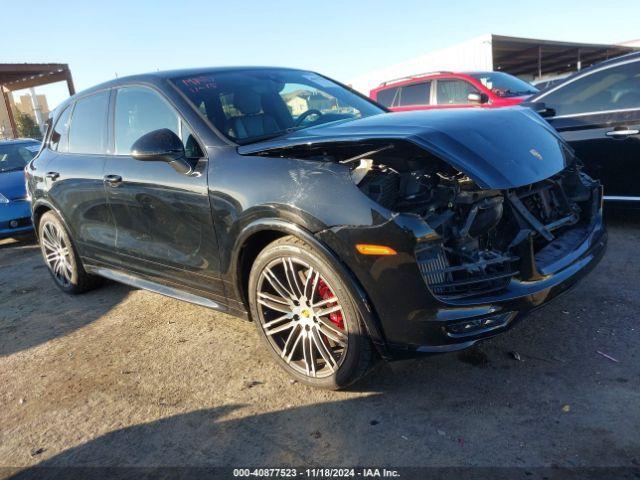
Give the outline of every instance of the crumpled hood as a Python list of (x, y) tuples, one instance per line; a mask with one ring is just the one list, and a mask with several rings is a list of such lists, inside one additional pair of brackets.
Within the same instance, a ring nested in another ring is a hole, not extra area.
[(0, 172), (0, 193), (10, 200), (25, 198), (26, 194), (26, 187), (24, 174), (24, 170), (15, 170), (17, 171)]
[(305, 129), (271, 140), (238, 147), (239, 153), (249, 155), (295, 145), (375, 139), (401, 139), (413, 142), (468, 175), (484, 188), (499, 189), (512, 188), (534, 183), (554, 175), (566, 167), (570, 150), (558, 134), (540, 117), (530, 109), (521, 107), (508, 107), (497, 109), (472, 108), (420, 111), (382, 114), (356, 120), (322, 125)]

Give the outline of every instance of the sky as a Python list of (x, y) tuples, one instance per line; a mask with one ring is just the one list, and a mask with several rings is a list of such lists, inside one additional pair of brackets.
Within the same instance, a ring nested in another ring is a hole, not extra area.
[[(640, 1), (626, 2), (623, 9), (613, 8), (608, 0), (538, 0), (525, 2), (516, 0), (480, 2), (467, 0), (338, 1), (334, 0), (310, 1), (247, 0), (237, 1), (197, 0), (114, 0), (103, 2), (87, 0), (35, 0), (31, 2), (0, 0), (3, 22), (4, 47), (0, 52), (0, 63), (26, 62), (69, 63), (77, 91), (115, 77), (158, 70), (205, 66), (244, 65), (266, 65), (305, 68), (317, 71), (344, 82), (367, 71), (392, 64), (487, 33), (537, 38), (594, 43), (615, 43), (640, 38)], [(46, 93), (51, 109), (68, 95), (64, 83), (36, 89), (38, 93)]]

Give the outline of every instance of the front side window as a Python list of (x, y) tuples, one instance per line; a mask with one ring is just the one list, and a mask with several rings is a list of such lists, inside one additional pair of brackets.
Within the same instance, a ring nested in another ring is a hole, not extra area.
[(567, 84), (548, 94), (540, 97), (547, 107), (555, 110), (555, 116), (589, 113), (594, 113), (611, 110), (634, 109), (640, 109), (640, 61), (602, 70), (585, 76)]
[(77, 101), (73, 112), (69, 129), (69, 142), (68, 151), (72, 153), (93, 154), (105, 154), (107, 150), (106, 119), (107, 119), (109, 99), (109, 92), (105, 91), (88, 96)]
[(431, 82), (422, 82), (419, 83), (408, 85), (401, 88), (399, 106), (421, 105), (428, 105), (430, 101)]
[(447, 105), (466, 104), (471, 103), (468, 99), (468, 95), (471, 93), (477, 93), (477, 89), (467, 82), (463, 80), (452, 80), (438, 79), (436, 91), (437, 99), (437, 104), (442, 105)]
[(61, 152), (67, 152), (68, 148), (68, 134), (70, 122), (70, 116), (72, 107), (68, 106), (58, 118), (53, 128), (49, 142), (49, 147), (53, 150)]
[(167, 103), (159, 94), (149, 88), (141, 87), (126, 87), (118, 89), (116, 98), (114, 128), (116, 155), (128, 155), (133, 144), (144, 135), (158, 129), (168, 129), (174, 132), (184, 143), (187, 157), (201, 157), (201, 151), (194, 137), (172, 106)]
[(11, 171), (22, 170), (25, 166), (37, 153), (40, 147), (40, 144), (36, 142), (30, 142), (28, 143), (18, 143), (0, 144), (0, 173)]
[(297, 130), (320, 124), (351, 120), (384, 112), (378, 106), (348, 89), (320, 75), (310, 72), (282, 69), (243, 69), (235, 71), (205, 72), (201, 74), (173, 79), (173, 83), (196, 107), (198, 111), (220, 132), (233, 141), (243, 144), (281, 135)]

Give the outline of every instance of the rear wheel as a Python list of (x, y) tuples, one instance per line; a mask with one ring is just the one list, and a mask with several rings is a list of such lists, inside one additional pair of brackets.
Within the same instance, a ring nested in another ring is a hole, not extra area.
[(324, 388), (337, 389), (348, 385), (366, 373), (371, 364), (373, 355), (371, 343), (359, 317), (357, 301), (347, 285), (332, 266), (331, 261), (297, 238), (288, 236), (271, 243), (257, 257), (252, 268), (249, 281), (249, 297), (252, 315), (261, 336), (279, 365), (296, 378), (311, 385)]
[(87, 274), (82, 265), (73, 243), (61, 220), (52, 210), (42, 214), (39, 224), (39, 242), (44, 260), (57, 286), (66, 293), (73, 294), (81, 293), (97, 287), (101, 282), (102, 278)]

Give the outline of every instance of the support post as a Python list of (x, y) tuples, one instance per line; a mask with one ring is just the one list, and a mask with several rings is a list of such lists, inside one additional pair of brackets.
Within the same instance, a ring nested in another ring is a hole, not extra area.
[(14, 138), (18, 138), (18, 134), (16, 125), (12, 110), (11, 105), (9, 98), (10, 91), (3, 86), (5, 85), (0, 85), (0, 88), (2, 91), (4, 101), (8, 115), (9, 120), (13, 139)]
[(70, 70), (67, 67), (66, 72), (66, 81), (70, 97), (71, 96), (72, 96), (76, 93), (73, 81)]
[(581, 69), (581, 52), (580, 48), (578, 48), (577, 53), (577, 71), (580, 71)]
[(538, 78), (539, 80), (542, 76), (542, 47), (540, 44), (538, 47)]

